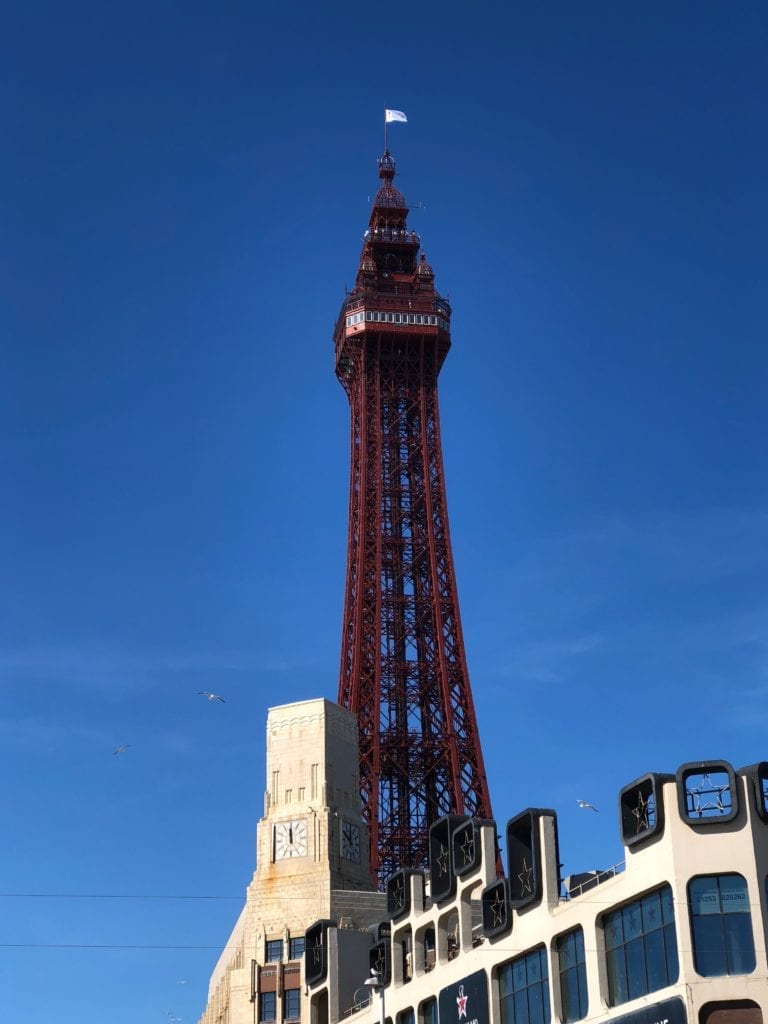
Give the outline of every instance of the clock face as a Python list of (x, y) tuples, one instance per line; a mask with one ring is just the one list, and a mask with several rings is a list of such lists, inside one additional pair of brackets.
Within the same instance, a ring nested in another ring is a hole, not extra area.
[(341, 856), (345, 859), (355, 863), (360, 863), (360, 829), (357, 825), (344, 821), (341, 827)]
[(307, 829), (306, 822), (302, 819), (277, 823), (274, 827), (274, 860), (305, 856), (307, 852)]

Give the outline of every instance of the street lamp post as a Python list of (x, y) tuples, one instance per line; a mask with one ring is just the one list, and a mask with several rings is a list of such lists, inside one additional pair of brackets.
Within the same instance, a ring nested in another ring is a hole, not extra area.
[(385, 1024), (386, 1019), (385, 1014), (385, 986), (377, 970), (371, 969), (371, 976), (365, 980), (364, 985), (374, 991), (378, 992), (379, 996), (379, 1009), (380, 1011), (379, 1024)]

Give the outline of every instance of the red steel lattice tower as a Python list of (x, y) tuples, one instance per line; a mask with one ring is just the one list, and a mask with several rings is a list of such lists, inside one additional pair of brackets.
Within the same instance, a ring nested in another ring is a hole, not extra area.
[(380, 886), (395, 869), (427, 866), (429, 825), (437, 818), (452, 812), (490, 819), (491, 808), (466, 663), (449, 534), (439, 425), (437, 377), (450, 346), (450, 305), (435, 291), (433, 271), (420, 249), (420, 237), (406, 226), (408, 210), (403, 194), (393, 185), (396, 164), (387, 150), (379, 161), (380, 184), (365, 235), (354, 289), (345, 298), (334, 334), (336, 373), (349, 398), (351, 410), (351, 469), (347, 577), (343, 624), (339, 703), (357, 714), (360, 740), (360, 774), (363, 815), (370, 829), (372, 874)]

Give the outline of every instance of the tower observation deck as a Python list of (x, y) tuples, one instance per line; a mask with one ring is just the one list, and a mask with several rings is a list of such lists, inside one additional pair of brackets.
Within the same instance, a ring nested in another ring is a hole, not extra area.
[(362, 811), (370, 829), (372, 874), (380, 886), (396, 869), (427, 866), (429, 827), (434, 820), (451, 812), (490, 819), (491, 807), (466, 663), (449, 532), (439, 422), (437, 378), (450, 346), (451, 305), (435, 290), (433, 271), (421, 249), (420, 237), (407, 227), (408, 206), (394, 183), (395, 163), (387, 150), (379, 160), (380, 187), (374, 199), (353, 290), (345, 297), (334, 333), (336, 374), (347, 394), (351, 411), (351, 465), (347, 575), (343, 618), (339, 704), (355, 712), (359, 726)]

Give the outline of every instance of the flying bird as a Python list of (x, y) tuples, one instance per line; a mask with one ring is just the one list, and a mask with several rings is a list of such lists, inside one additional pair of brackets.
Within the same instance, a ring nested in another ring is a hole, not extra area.
[(225, 702), (224, 698), (214, 693), (207, 691), (198, 691), (199, 694), (205, 697), (210, 701), (222, 702), (223, 703)]
[(126, 751), (130, 746), (130, 744), (123, 744), (114, 750), (112, 754), (116, 755), (120, 754)]
[(598, 812), (598, 809), (592, 804), (588, 802), (583, 800), (577, 799), (577, 803), (580, 809), (589, 809), (595, 812)]

